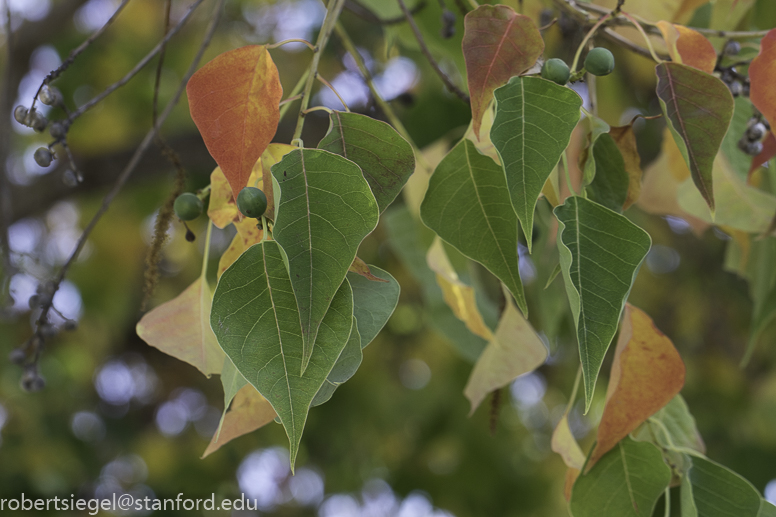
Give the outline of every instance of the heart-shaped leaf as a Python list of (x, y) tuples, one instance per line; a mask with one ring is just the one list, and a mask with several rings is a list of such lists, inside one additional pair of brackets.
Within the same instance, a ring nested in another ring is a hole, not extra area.
[(397, 196), (415, 168), (414, 152), (409, 144), (393, 127), (386, 123), (361, 114), (334, 111), (330, 116), (330, 126), (328, 132), (318, 145), (318, 149), (323, 149), (346, 158), (357, 164), (361, 169), (376, 199), (380, 212), (384, 211)]
[(223, 53), (205, 65), (192, 76), (187, 85), (187, 91), (190, 113), (210, 153), (226, 176), (235, 199), (240, 190), (246, 186), (252, 169), (276, 133), (279, 120), (279, 103), (282, 97), (282, 89), (277, 69), (265, 45), (252, 45)]
[(469, 258), (481, 263), (507, 286), (523, 312), (528, 313), (518, 266), (518, 221), (512, 209), (503, 171), (492, 159), (479, 153), (471, 140), (464, 139), (452, 149), (435, 170), (421, 207), (421, 217), (424, 223), (443, 239)]
[(734, 103), (728, 87), (718, 78), (690, 66), (669, 62), (664, 62), (656, 66), (656, 73), (658, 78), (657, 93), (663, 111), (674, 139), (690, 169), (694, 183), (713, 213), (715, 207), (712, 172), (714, 159), (718, 152), (733, 115)]
[(515, 13), (512, 8), (502, 5), (483, 5), (465, 15), (462, 47), (465, 60), (470, 94), (473, 126), (475, 136), (479, 138), (481, 120), (491, 101), (494, 89), (506, 83), (511, 77), (516, 76), (533, 66), (544, 51), (544, 41), (538, 29), (530, 17)]
[(574, 91), (541, 78), (525, 77), (513, 77), (508, 84), (494, 91), (496, 102), (496, 115), (491, 131), (491, 138), (498, 152), (506, 175), (506, 179), (512, 205), (520, 221), (529, 249), (531, 249), (534, 211), (538, 198), (547, 179), (559, 160), (571, 137), (571, 133), (579, 120), (582, 100)]
[(587, 199), (574, 196), (553, 211), (559, 221), (558, 246), (564, 280), (576, 327), (585, 389), (586, 412), (590, 407), (596, 382), (604, 357), (615, 334), (627, 298), (641, 264), (650, 248), (651, 240), (648, 234), (625, 217)]
[(272, 173), (280, 190), (274, 192), (277, 208), (273, 237), (283, 248), (288, 258), (289, 272), (302, 323), (303, 352), (300, 372), (304, 372), (310, 359), (321, 322), (356, 255), (360, 243), (377, 225), (379, 214), (377, 204), (368, 184), (358, 166), (345, 158), (322, 150), (298, 149), (287, 154), (279, 163), (272, 167)]
[(353, 327), (353, 296), (348, 282), (342, 282), (334, 297), (322, 323), (315, 349), (309, 361), (308, 367), (302, 376), (303, 345), (300, 315), (287, 269), (284, 262), (283, 251), (275, 241), (267, 241), (250, 247), (221, 276), (214, 297), (210, 323), (221, 346), (239, 371), (270, 403), (277, 414), (289, 438), (291, 463), (293, 467), (310, 405), (314, 397), (332, 370), (337, 359), (347, 343)]

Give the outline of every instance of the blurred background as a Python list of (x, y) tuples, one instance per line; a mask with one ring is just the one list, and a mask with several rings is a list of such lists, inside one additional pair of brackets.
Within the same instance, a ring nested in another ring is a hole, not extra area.
[[(259, 512), (232, 512), (234, 516), (404, 517), (555, 516), (567, 514), (563, 493), (565, 465), (550, 449), (550, 436), (565, 407), (579, 360), (561, 279), (542, 291), (558, 258), (551, 243), (520, 259), (533, 322), (552, 352), (547, 364), (503, 390), (495, 434), (490, 434), (491, 410), (487, 402), (470, 418), (463, 390), (473, 363), (436, 326), (416, 274), (404, 267), (383, 222), (358, 252), (365, 261), (389, 270), (403, 286), (399, 306), (383, 332), (366, 350), (360, 371), (329, 402), (310, 413), (294, 477), (289, 474), (286, 434), (274, 423), (238, 439), (204, 460), (200, 458), (216, 427), (224, 405), (220, 382), (146, 345), (135, 335), (143, 284), (143, 264), (158, 209), (172, 189), (174, 170), (153, 147), (98, 226), (53, 301), (61, 315), (78, 321), (78, 329), (51, 339), (40, 364), (47, 389), (31, 395), (18, 387), (22, 371), (5, 357), (28, 338), (35, 315), (27, 304), (38, 284), (52, 278), (70, 254), (78, 236), (151, 123), (155, 62), (74, 124), (68, 140), (85, 178), (76, 188), (65, 185), (62, 159), (43, 169), (33, 161), (33, 151), (49, 140), (12, 121), (12, 106), (29, 105), (44, 76), (114, 13), (119, 0), (8, 0), (14, 34), (11, 56), (2, 50), (2, 80), (10, 89), (0, 129), (0, 158), (12, 204), (8, 237), (14, 270), (6, 276), (13, 300), (0, 316), (0, 497), (106, 497), (121, 493), (162, 498), (247, 496), (259, 500)], [(696, 234), (684, 219), (649, 215), (634, 207), (626, 214), (649, 231), (654, 243), (630, 297), (673, 340), (688, 367), (684, 395), (712, 458), (744, 476), (776, 504), (776, 328), (767, 329), (747, 369), (738, 367), (748, 339), (752, 306), (746, 281), (723, 266), (732, 237), (717, 228)], [(342, 20), (367, 64), (383, 97), (390, 102), (419, 147), (453, 144), (465, 131), (471, 117), (468, 106), (447, 92), (424, 58), (405, 23), (390, 23), (402, 13), (390, 0), (348, 2)], [(72, 110), (120, 78), (159, 41), (164, 32), (164, 1), (131, 0), (114, 24), (55, 82)], [(317, 0), (229, 0), (220, 28), (202, 63), (238, 46), (300, 37), (314, 42), (326, 8)], [(628, 124), (635, 114), (658, 114), (652, 62), (604, 43), (616, 53), (616, 73), (597, 82), (601, 117), (612, 125)], [(200, 274), (206, 217), (190, 225), (199, 239), (186, 243), (182, 224), (173, 223), (151, 308), (176, 296)], [(190, 119), (184, 96), (164, 127), (164, 136), (183, 159), (189, 191), (206, 186), (214, 165)], [(456, 16), (455, 35), (443, 39), (440, 1), (409, 2), (434, 54), (455, 82), (465, 85), (460, 47), (464, 18), (454, 0), (447, 6)], [(343, 96), (350, 109), (383, 119), (354, 63), (334, 35), (319, 70)], [(170, 99), (199, 45), (214, 2), (206, 1), (169, 45), (161, 76), (160, 103)], [(272, 51), (286, 91), (290, 91), (309, 63), (310, 53), (302, 44), (289, 44)], [(567, 19), (546, 29), (547, 57), (571, 58), (584, 33)], [(601, 381), (592, 412), (572, 411), (572, 430), (585, 448), (591, 446), (607, 383)], [(663, 126), (659, 120), (636, 124), (643, 168), (659, 155)], [(776, 9), (770, 0), (754, 0), (740, 27), (757, 30), (776, 26)], [(532, 16), (541, 25), (558, 15), (538, 0), (503, 2)], [(312, 147), (327, 130), (328, 118), (319, 111), (308, 116), (303, 139)], [(213, 230), (210, 267), (214, 280), (217, 260), (232, 239), (233, 229)], [(289, 142), (297, 115), (293, 106), (281, 124), (275, 141)], [(538, 239), (549, 240), (549, 206), (541, 200)], [(338, 98), (323, 88), (312, 102), (341, 110)], [(172, 23), (181, 18), (190, 2), (172, 1)], [(6, 10), (0, 11), (0, 32), (7, 46)], [(50, 119), (63, 118), (63, 112), (51, 110)], [(704, 24), (703, 6), (694, 21)], [(401, 197), (392, 209), (403, 210)]]

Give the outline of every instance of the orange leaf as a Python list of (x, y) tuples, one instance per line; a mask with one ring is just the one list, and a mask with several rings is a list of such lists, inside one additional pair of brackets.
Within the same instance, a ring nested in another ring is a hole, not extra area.
[(236, 438), (256, 430), (270, 422), (275, 418), (276, 414), (269, 402), (250, 384), (246, 384), (237, 393), (234, 398), (230, 409), (225, 415), (220, 431), (215, 434), (202, 456), (203, 459), (217, 450), (223, 445)]
[(752, 62), (749, 67), (750, 89), (750, 99), (754, 105), (766, 118), (772, 127), (776, 127), (776, 91), (773, 87), (776, 80), (776, 29), (771, 29), (761, 41), (761, 46), (759, 54)]
[(713, 45), (700, 33), (684, 26), (660, 20), (657, 24), (667, 44), (669, 53), (673, 61), (687, 65), (708, 73), (712, 73), (716, 65), (717, 55)]
[(626, 200), (623, 206), (623, 210), (627, 209), (638, 199), (641, 189), (642, 173), (635, 135), (632, 124), (619, 127), (611, 127), (609, 133), (621, 153), (629, 179), (629, 185)]
[(626, 304), (611, 372), (604, 411), (598, 429), (596, 446), (587, 465), (588, 470), (621, 440), (669, 402), (681, 389), (684, 384), (685, 374), (684, 364), (669, 338), (656, 328), (648, 315), (630, 304)]
[(772, 132), (769, 132), (762, 141), (763, 145), (762, 151), (752, 159), (752, 163), (748, 172), (748, 182), (751, 182), (751, 176), (753, 172), (776, 156), (776, 138)]
[(136, 326), (137, 335), (149, 344), (165, 353), (194, 366), (207, 376), (221, 372), (225, 357), (210, 326), (210, 315), (212, 296), (209, 286), (200, 277), (177, 297), (157, 307), (143, 316)]
[(247, 185), (252, 169), (274, 136), (279, 122), (279, 103), (282, 96), (282, 90), (277, 69), (265, 46), (254, 45), (240, 48), (221, 54), (197, 71), (188, 82), (187, 91), (191, 116), (198, 128), (209, 151), (224, 173), (235, 198), (241, 189)]
[(462, 47), (467, 71), (474, 132), (478, 140), (482, 118), (492, 99), (494, 89), (507, 83), (511, 77), (518, 75), (533, 66), (544, 51), (544, 42), (538, 29), (531, 18), (516, 13), (509, 7), (502, 5), (483, 5), (466, 15), (464, 22), (465, 27)]

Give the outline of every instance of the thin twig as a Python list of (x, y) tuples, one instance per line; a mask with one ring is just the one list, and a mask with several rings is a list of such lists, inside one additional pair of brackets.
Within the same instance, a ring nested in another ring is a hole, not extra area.
[(292, 140), (300, 140), (304, 124), (305, 110), (308, 108), (310, 99), (312, 95), (312, 88), (315, 81), (320, 60), (332, 31), (343, 8), (344, 0), (330, 0), (327, 9), (327, 13), (318, 36), (316, 44), (316, 51), (311, 62), (303, 93), (298, 119)]
[(68, 123), (71, 123), (77, 118), (103, 100), (109, 95), (128, 82), (136, 75), (164, 48), (166, 44), (185, 24), (193, 13), (205, 0), (195, 0), (188, 10), (178, 23), (173, 27), (156, 47), (151, 51), (129, 72), (121, 79), (108, 87), (102, 92), (80, 107), (68, 117)]
[[(158, 118), (157, 123), (150, 129), (117, 179), (111, 189), (104, 198), (100, 207), (84, 229), (78, 240), (75, 248), (63, 266), (52, 284), (51, 297), (43, 307), (36, 322), (37, 332), (47, 321), (48, 314), (51, 309), (53, 296), (60, 286), (70, 267), (78, 257), (93, 229), (110, 206), (114, 199), (122, 189), (159, 132), (161, 126), (171, 113), (179, 100), (190, 78), (196, 70), (202, 58), (214, 35), (222, 14), (223, 8), (227, 0), (219, 0), (201, 45), (190, 66), (180, 83), (177, 90)], [(40, 354), (39, 347), (35, 352), (33, 364), (37, 362)], [(195, 6), (201, 4), (199, 0)]]
[(71, 52), (58, 68), (48, 74), (38, 89), (31, 105), (31, 109), (35, 107), (35, 103), (43, 87), (49, 84), (56, 79), (75, 61), (76, 57), (89, 47), (114, 21), (130, 0), (123, 0), (116, 10), (104, 25), (97, 30), (79, 46)]
[(298, 43), (302, 43), (308, 47), (311, 51), (315, 52), (316, 48), (313, 44), (306, 40), (298, 38), (293, 38), (284, 40), (266, 46), (267, 49), (274, 49), (286, 44), (295, 42)]
[[(160, 51), (155, 78), (152, 106), (152, 123), (156, 124), (158, 108), (158, 101), (161, 77), (166, 50), (166, 44)], [(171, 0), (166, 0), (165, 3), (164, 28), (164, 33), (166, 36), (169, 31), (169, 27), (171, 11)]]
[(317, 76), (318, 81), (328, 87), (337, 97), (344, 107), (347, 112), (351, 112), (349, 108), (342, 97), (329, 81), (325, 79), (322, 76), (318, 75)]
[(299, 93), (303, 90), (302, 89), (306, 83), (307, 77), (309, 70), (306, 70), (299, 79), (297, 83), (289, 94), (289, 96), (285, 99), (279, 103), (280, 109), (280, 115), (279, 113), (280, 120), (282, 120), (289, 108), (291, 103), (295, 100), (302, 99), (303, 94)]
[[(14, 270), (8, 236), (8, 231), (12, 218), (12, 204), (10, 183), (5, 166), (0, 166), (0, 208), (0, 251), (2, 255), (2, 279), (0, 283), (0, 309), (4, 308), (10, 300), (10, 294), (8, 290), (10, 279)], [(7, 114), (11, 111), (12, 102), (11, 89), (11, 69), (13, 62), (13, 37), (10, 4), (10, 0), (4, 1), (6, 20), (5, 26), (6, 38), (6, 49), (5, 69), (0, 90), (0, 113)], [(0, 129), (0, 163), (4, 164), (9, 152), (10, 146), (11, 132), (8, 124), (4, 123)]]
[(448, 90), (456, 95), (466, 103), (470, 102), (469, 96), (457, 87), (442, 70), (428, 48), (419, 29), (407, 7), (404, 0), (397, 0), (398, 3), (417, 40), (422, 52), (434, 70), (445, 85)]

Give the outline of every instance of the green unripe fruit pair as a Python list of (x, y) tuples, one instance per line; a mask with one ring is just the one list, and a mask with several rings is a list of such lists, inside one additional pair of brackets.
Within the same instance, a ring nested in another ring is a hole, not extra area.
[(188, 221), (193, 220), (200, 216), (203, 210), (203, 203), (194, 193), (183, 193), (176, 198), (174, 202), (174, 211), (177, 217), (184, 221)]
[(237, 207), (244, 216), (252, 218), (258, 218), (262, 216), (266, 210), (267, 206), (267, 199), (263, 191), (255, 187), (244, 187), (237, 196)]
[(615, 62), (614, 57), (608, 49), (600, 47), (596, 47), (588, 52), (584, 64), (585, 69), (591, 74), (597, 76), (604, 76), (609, 74), (615, 69)]
[(570, 70), (567, 64), (562, 60), (557, 58), (547, 59), (542, 67), (541, 72), (541, 76), (546, 79), (550, 80), (560, 85), (564, 85), (569, 81), (570, 75)]

